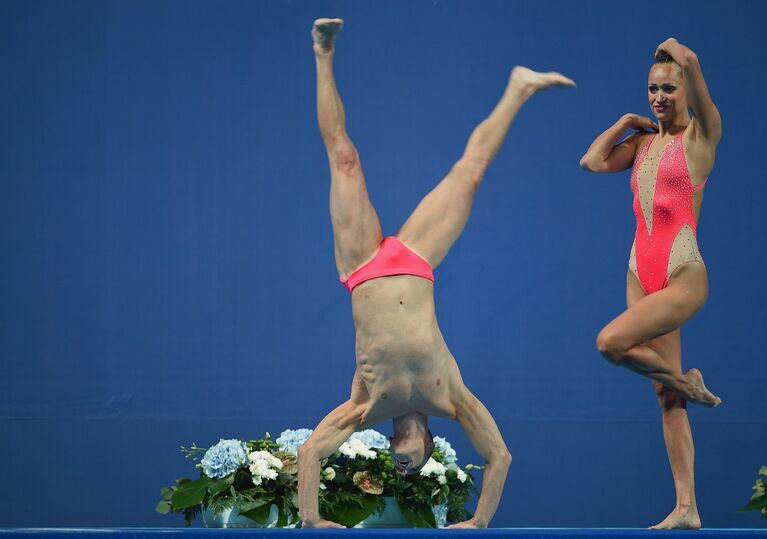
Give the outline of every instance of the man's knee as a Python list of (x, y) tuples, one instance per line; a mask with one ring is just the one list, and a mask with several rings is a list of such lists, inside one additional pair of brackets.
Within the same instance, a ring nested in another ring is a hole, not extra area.
[(489, 159), (479, 155), (465, 154), (453, 167), (453, 171), (457, 172), (459, 176), (467, 181), (476, 189), (481, 183), (489, 165)]
[(344, 173), (350, 172), (359, 168), (360, 162), (358, 153), (354, 145), (345, 133), (341, 133), (334, 137), (329, 143), (328, 150), (332, 167), (338, 171)]
[(628, 349), (620, 335), (615, 331), (605, 328), (597, 335), (596, 344), (597, 348), (602, 356), (609, 361), (617, 365), (622, 362)]

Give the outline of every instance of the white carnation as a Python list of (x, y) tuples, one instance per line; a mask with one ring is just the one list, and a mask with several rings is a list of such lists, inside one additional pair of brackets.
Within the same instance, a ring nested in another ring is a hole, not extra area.
[(252, 475), (252, 480), (255, 485), (259, 485), (265, 480), (269, 480), (276, 479), (278, 475), (278, 470), (282, 469), (283, 465), (281, 460), (275, 457), (267, 451), (257, 451), (249, 453), (248, 458), (250, 463), (249, 468)]
[(464, 483), (468, 477), (466, 473), (460, 468), (455, 464), (448, 464), (447, 468), (450, 472), (451, 471), (455, 472), (456, 475), (458, 480), (462, 483)]
[(462, 470), (459, 468), (456, 469), (457, 478), (461, 483), (465, 482), (467, 478), (467, 474)]
[(436, 476), (444, 476), (446, 472), (446, 467), (442, 464), (430, 457), (426, 464), (422, 467), (420, 471), (420, 475), (425, 477)]
[(377, 452), (367, 448), (362, 440), (356, 439), (350, 439), (349, 441), (342, 444), (339, 449), (342, 454), (354, 460), (358, 455), (366, 459), (375, 459), (377, 456)]

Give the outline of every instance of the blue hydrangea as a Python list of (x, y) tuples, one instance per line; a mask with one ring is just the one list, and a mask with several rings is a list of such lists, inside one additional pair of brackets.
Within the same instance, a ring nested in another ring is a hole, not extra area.
[(296, 454), (299, 446), (303, 445), (312, 433), (312, 429), (301, 428), (294, 430), (290, 429), (284, 430), (275, 441), (279, 446), (281, 450)]
[(446, 462), (449, 464), (455, 464), (457, 459), (457, 455), (455, 451), (450, 444), (445, 438), (441, 437), (434, 437), (434, 441), (435, 445), (442, 453), (445, 457)]
[(221, 478), (230, 474), (242, 466), (247, 465), (247, 448), (244, 442), (236, 439), (225, 440), (221, 439), (217, 444), (207, 450), (204, 456), (200, 462), (204, 473), (211, 478)]
[(375, 430), (371, 429), (353, 433), (348, 439), (347, 444), (350, 440), (357, 439), (363, 442), (367, 448), (376, 449), (388, 449), (390, 445), (388, 438)]

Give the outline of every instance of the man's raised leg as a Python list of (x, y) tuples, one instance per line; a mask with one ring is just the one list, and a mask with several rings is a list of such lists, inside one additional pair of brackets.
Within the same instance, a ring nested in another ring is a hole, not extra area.
[(319, 127), (328, 155), (331, 177), (330, 208), (335, 244), (335, 255), (339, 276), (344, 280), (357, 268), (375, 253), (382, 239), (381, 225), (369, 199), (358, 153), (346, 132), (344, 108), (337, 89), (333, 72), (333, 58), (335, 51), (335, 39), (344, 22), (340, 19), (317, 19), (312, 30), (317, 70), (317, 108)]
[(468, 142), (463, 155), (447, 175), (420, 203), (397, 235), (400, 240), (428, 261), (435, 268), (443, 259), (463, 229), (469, 217), (475, 191), (480, 184), (488, 167), (503, 143), (512, 121), (526, 100), (538, 91), (555, 86), (574, 86), (574, 82), (558, 73), (539, 73), (518, 65), (512, 71), (508, 85), (501, 99), (489, 116), (475, 128)]

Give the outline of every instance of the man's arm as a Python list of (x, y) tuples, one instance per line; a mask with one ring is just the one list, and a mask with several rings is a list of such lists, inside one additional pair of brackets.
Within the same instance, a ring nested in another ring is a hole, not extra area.
[(297, 462), (298, 466), (298, 480), (299, 514), (302, 520), (302, 527), (345, 527), (339, 524), (321, 519), (319, 512), (319, 502), (318, 497), (320, 469), (320, 460), (330, 455), (343, 444), (346, 440), (359, 426), (366, 407), (366, 405), (350, 399), (336, 408), (323, 419), (306, 442), (298, 448)]
[(508, 469), (511, 462), (511, 456), (504, 442), (498, 427), (487, 409), (467, 388), (463, 387), (454, 400), (456, 411), (456, 418), (467, 435), (478, 454), (485, 460), (486, 464), (483, 476), (482, 489), (474, 517), (468, 521), (455, 524), (450, 527), (463, 528), (486, 528), (496, 511), (503, 489)]

